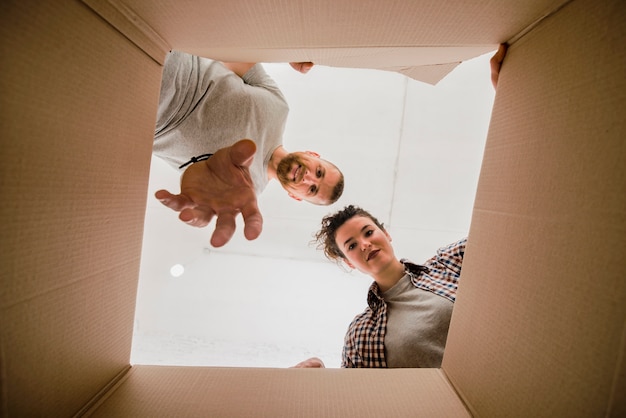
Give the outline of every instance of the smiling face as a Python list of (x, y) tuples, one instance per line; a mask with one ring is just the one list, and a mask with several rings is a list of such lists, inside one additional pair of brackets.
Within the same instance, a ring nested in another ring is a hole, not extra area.
[(341, 172), (334, 165), (327, 161), (320, 158), (318, 154), (308, 151), (290, 153), (279, 162), (276, 173), (278, 179), (284, 189), (289, 192), (290, 196), (298, 200), (305, 200), (311, 203), (322, 205), (327, 205), (332, 203), (341, 195), (341, 190), (337, 191), (337, 185), (344, 182)]
[(391, 244), (391, 238), (389, 234), (376, 225), (376, 224), (371, 218), (357, 215), (349, 219), (336, 230), (335, 241), (336, 245), (343, 253), (345, 262), (351, 267), (371, 276), (377, 276), (390, 268), (396, 260), (394, 252)]

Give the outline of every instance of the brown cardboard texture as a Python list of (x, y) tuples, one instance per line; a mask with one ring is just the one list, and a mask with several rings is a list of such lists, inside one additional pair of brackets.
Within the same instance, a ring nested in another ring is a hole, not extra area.
[(509, 40), (523, 32), (562, 5), (565, 0), (542, 0), (527, 2), (503, 1), (499, 2), (473, 1), (432, 2), (424, 1), (341, 1), (326, 0), (315, 2), (286, 0), (230, 1), (227, 7), (221, 1), (187, 1), (184, 5), (174, 0), (156, 2), (147, 0), (84, 0), (96, 11), (145, 51), (161, 62), (163, 48), (175, 49), (226, 61), (267, 62), (311, 61), (320, 65), (374, 68), (399, 72), (433, 85), (464, 60), (489, 52), (502, 40)]
[[(625, 262), (626, 245), (626, 79), (626, 6), (621, 0), (427, 2), (377, 1), (141, 1), (98, 0), (49, 2), (30, 0), (2, 3), (0, 126), (2, 133), (2, 204), (0, 323), (0, 411), (3, 416), (399, 416), (626, 416), (626, 302)], [(150, 155), (163, 59), (170, 47), (220, 59), (251, 61), (313, 61), (320, 64), (387, 69), (435, 83), (461, 61), (493, 49), (504, 40), (512, 43), (502, 70), (475, 205), (461, 283), (442, 369), (364, 370), (318, 370), (131, 366), (129, 360)]]
[[(437, 369), (397, 369), (392, 371), (371, 369), (348, 370), (336, 369), (279, 369), (245, 368), (134, 366), (122, 384), (100, 405), (96, 408), (92, 416), (106, 417), (115, 416), (179, 416), (183, 410), (186, 416), (205, 416), (228, 417), (254, 416), (271, 417), (279, 416), (292, 417), (346, 416), (373, 417), (387, 416), (404, 417), (415, 416), (416, 411), (432, 417), (469, 417), (468, 412), (441, 371)], [(385, 393), (385, 401), (372, 402), (379, 397), (382, 386), (388, 389)]]
[(625, 35), (623, 3), (572, 1), (513, 45), (498, 86), (470, 230), (470, 247), (463, 268), (463, 283), (455, 309), (443, 368), (473, 413), (480, 416), (502, 416), (512, 410), (520, 416), (570, 416), (624, 415), (612, 409), (611, 403), (623, 404), (626, 394), (613, 385), (623, 371), (624, 335), (626, 312), (626, 283), (623, 272), (626, 252), (625, 88), (626, 52), (619, 46)]

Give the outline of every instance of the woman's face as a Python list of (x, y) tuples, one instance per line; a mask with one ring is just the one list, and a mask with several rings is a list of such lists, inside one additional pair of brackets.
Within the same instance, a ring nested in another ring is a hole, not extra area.
[(391, 243), (391, 238), (388, 233), (382, 230), (368, 217), (355, 216), (348, 220), (336, 230), (335, 243), (345, 256), (344, 260), (350, 267), (355, 268), (366, 274), (375, 275), (386, 267), (395, 260), (395, 255)]

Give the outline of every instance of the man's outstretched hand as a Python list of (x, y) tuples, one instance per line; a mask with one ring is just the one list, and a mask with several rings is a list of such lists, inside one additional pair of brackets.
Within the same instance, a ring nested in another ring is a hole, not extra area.
[(256, 149), (255, 142), (244, 138), (228, 148), (221, 149), (208, 159), (193, 164), (186, 169), (181, 178), (181, 194), (173, 194), (166, 190), (158, 190), (154, 196), (166, 206), (175, 211), (180, 212), (179, 217), (183, 222), (196, 227), (203, 227), (209, 224), (213, 216), (217, 217), (215, 229), (210, 240), (212, 247), (222, 247), (233, 237), (236, 227), (236, 216), (241, 213), (245, 223), (244, 236), (249, 240), (255, 239), (261, 234), (263, 219), (257, 205), (257, 201), (253, 183), (249, 171)]

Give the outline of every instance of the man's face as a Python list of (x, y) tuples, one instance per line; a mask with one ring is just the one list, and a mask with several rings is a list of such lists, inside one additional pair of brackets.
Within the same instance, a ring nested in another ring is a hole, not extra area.
[(318, 154), (308, 151), (306, 152), (295, 152), (289, 154), (279, 162), (277, 169), (277, 176), (283, 188), (288, 192), (290, 196), (298, 200), (305, 200), (311, 203), (322, 205), (328, 204), (334, 187), (340, 179), (341, 175), (338, 169), (332, 164), (320, 158)]

